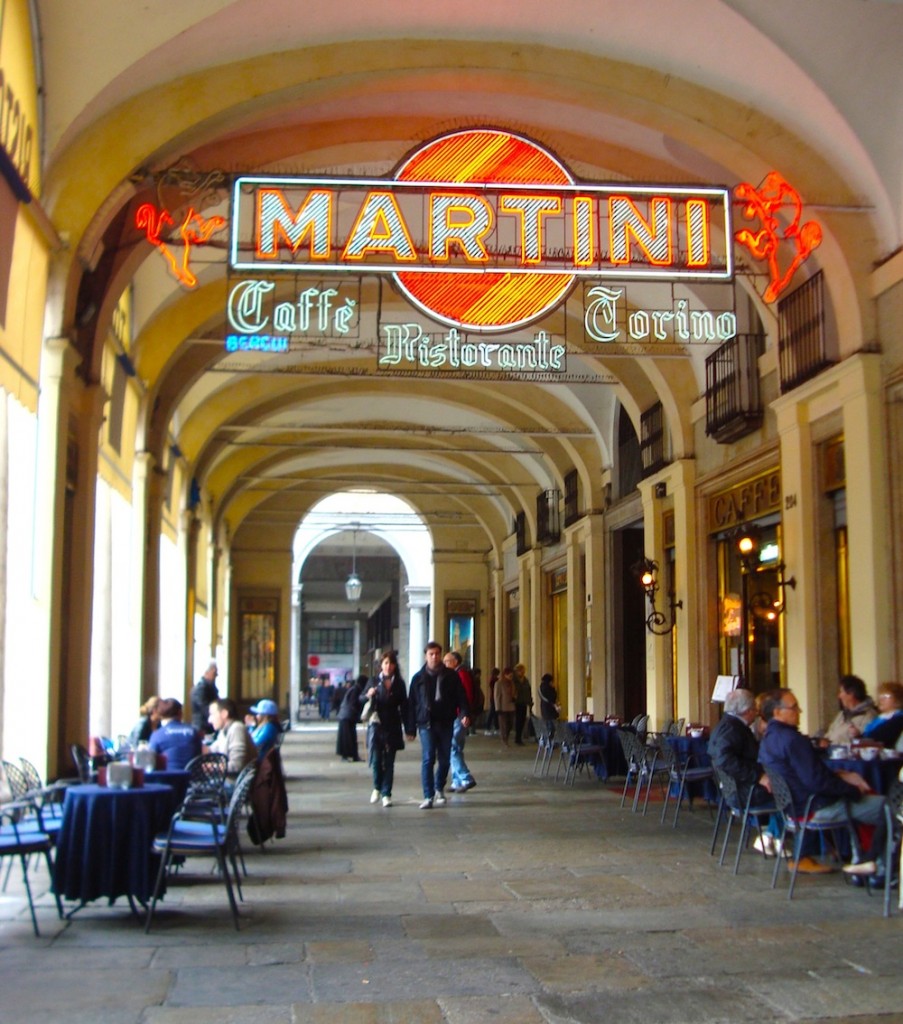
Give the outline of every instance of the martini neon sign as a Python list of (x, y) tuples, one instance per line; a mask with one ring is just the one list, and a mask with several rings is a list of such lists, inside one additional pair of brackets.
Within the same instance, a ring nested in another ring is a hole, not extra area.
[(730, 281), (732, 274), (729, 189), (709, 186), (684, 187), (577, 182), (561, 162), (536, 143), (507, 131), (481, 129), (453, 133), (428, 142), (402, 163), (392, 179), (364, 178), (240, 176), (234, 184), (230, 262), (234, 271), (390, 274), (405, 297), (431, 319), (470, 331), (505, 332), (537, 321), (564, 301), (579, 278)]

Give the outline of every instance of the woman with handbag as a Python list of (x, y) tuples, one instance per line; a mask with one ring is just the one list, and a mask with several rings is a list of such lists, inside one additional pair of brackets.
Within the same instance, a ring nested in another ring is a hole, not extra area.
[(380, 675), (372, 683), (366, 692), (369, 708), (365, 707), (364, 718), (369, 714), (367, 733), (369, 752), (369, 761), (373, 776), (373, 788), (370, 799), (371, 804), (381, 800), (383, 807), (391, 807), (395, 757), (398, 751), (404, 749), (404, 736), (402, 724), (407, 704), (407, 694), (406, 685), (398, 670), (397, 656), (394, 651), (389, 651), (382, 658)]

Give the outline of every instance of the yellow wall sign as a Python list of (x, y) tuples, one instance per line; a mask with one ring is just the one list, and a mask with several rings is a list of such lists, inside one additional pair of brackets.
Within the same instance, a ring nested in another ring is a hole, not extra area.
[(30, 19), (27, 0), (0, 0), (0, 145), (17, 173), (33, 195), (40, 195), (41, 187), (36, 78)]

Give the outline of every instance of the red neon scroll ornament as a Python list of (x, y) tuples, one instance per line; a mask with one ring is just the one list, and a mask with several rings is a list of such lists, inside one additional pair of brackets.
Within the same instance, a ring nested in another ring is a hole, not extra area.
[[(799, 193), (775, 170), (767, 175), (761, 188), (757, 189), (749, 183), (740, 183), (734, 190), (736, 198), (742, 203), (742, 214), (748, 220), (758, 218), (762, 226), (758, 232), (743, 228), (735, 233), (735, 240), (748, 248), (755, 259), (768, 261), (770, 281), (763, 295), (764, 302), (773, 303), (787, 287), (798, 268), (822, 242), (822, 228), (816, 221), (809, 221), (801, 225), (802, 203)], [(783, 274), (780, 269), (779, 260), (781, 242), (788, 242), (795, 252)], [(782, 229), (778, 217), (781, 210), (790, 210), (790, 225)]]
[(135, 217), (136, 226), (145, 233), (148, 241), (159, 249), (175, 278), (187, 288), (195, 288), (198, 279), (190, 269), (191, 250), (193, 246), (203, 244), (215, 233), (223, 229), (226, 224), (225, 218), (219, 216), (203, 219), (192, 207), (188, 211), (178, 231), (184, 245), (181, 261), (179, 261), (169, 244), (161, 236), (161, 231), (166, 227), (175, 224), (171, 215), (166, 209), (158, 211), (153, 204), (145, 203), (137, 209)]

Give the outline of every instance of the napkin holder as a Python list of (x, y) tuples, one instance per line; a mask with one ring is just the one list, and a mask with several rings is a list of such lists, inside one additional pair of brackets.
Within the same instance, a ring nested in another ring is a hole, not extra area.
[(133, 784), (133, 766), (126, 761), (116, 761), (106, 765), (106, 783), (109, 788), (117, 788), (124, 789), (131, 788)]

